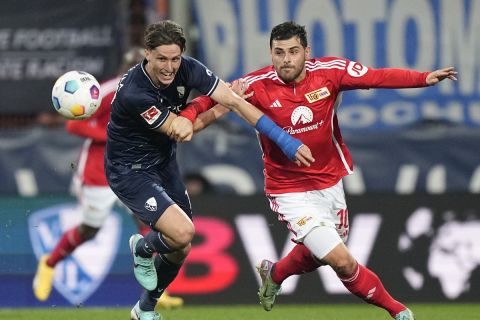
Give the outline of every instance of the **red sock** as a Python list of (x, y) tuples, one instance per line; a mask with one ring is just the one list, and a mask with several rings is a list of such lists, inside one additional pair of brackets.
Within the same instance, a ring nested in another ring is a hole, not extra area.
[(272, 279), (275, 283), (280, 284), (287, 278), (292, 275), (297, 275), (310, 272), (315, 270), (322, 265), (322, 264), (315, 259), (307, 247), (302, 244), (297, 244), (289, 253), (289, 254), (277, 262), (274, 267), (271, 275)]
[(378, 306), (389, 312), (392, 317), (393, 317), (402, 311), (407, 308), (402, 304), (391, 297), (376, 274), (367, 268), (357, 263), (357, 267), (354, 273), (349, 277), (340, 279), (344, 285), (348, 290), (368, 303)]
[(53, 268), (58, 262), (62, 260), (69, 255), (80, 245), (85, 241), (81, 236), (78, 231), (78, 227), (73, 227), (75, 228), (69, 230), (64, 233), (54, 249), (50, 255), (49, 259), (46, 261), (47, 265)]

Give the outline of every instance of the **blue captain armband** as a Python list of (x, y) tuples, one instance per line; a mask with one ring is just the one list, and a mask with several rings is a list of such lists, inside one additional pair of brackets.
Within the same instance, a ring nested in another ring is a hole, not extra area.
[(293, 137), (287, 133), (277, 125), (268, 117), (266, 115), (262, 115), (256, 123), (255, 127), (260, 133), (264, 134), (277, 144), (286, 156), (291, 160), (295, 160), (295, 156), (297, 151), (303, 144), (301, 141)]

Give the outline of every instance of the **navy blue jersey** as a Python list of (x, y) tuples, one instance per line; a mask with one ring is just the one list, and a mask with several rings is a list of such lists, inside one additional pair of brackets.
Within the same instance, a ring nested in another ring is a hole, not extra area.
[(106, 158), (110, 164), (117, 164), (137, 169), (145, 169), (158, 164), (162, 164), (175, 155), (176, 143), (166, 135), (154, 130), (158, 128), (164, 123), (170, 112), (178, 113), (185, 107), (189, 95), (192, 89), (196, 89), (202, 94), (210, 96), (218, 84), (219, 78), (200, 62), (188, 56), (182, 56), (181, 64), (173, 82), (169, 86), (162, 88), (156, 86), (147, 73), (145, 69), (146, 60), (132, 68), (123, 76), (119, 84), (116, 95), (112, 103), (112, 109), (107, 131)]

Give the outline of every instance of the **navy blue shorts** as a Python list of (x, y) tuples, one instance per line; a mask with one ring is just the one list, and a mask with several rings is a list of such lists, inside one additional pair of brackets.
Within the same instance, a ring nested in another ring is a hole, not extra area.
[(107, 179), (112, 190), (118, 197), (138, 218), (151, 227), (155, 225), (157, 221), (166, 209), (171, 205), (176, 204), (192, 219), (192, 214), (190, 201), (175, 159), (172, 159), (167, 165), (161, 166), (151, 167), (147, 169), (132, 169), (126, 166), (107, 163), (105, 167)]

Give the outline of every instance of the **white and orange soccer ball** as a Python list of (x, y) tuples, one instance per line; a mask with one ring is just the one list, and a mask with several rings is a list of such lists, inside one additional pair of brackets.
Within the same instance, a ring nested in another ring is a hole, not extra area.
[(68, 119), (79, 120), (86, 119), (92, 116), (101, 104), (100, 86), (96, 78), (87, 72), (79, 71), (69, 71), (58, 78), (53, 87), (52, 92), (52, 100), (55, 110), (64, 117)]

